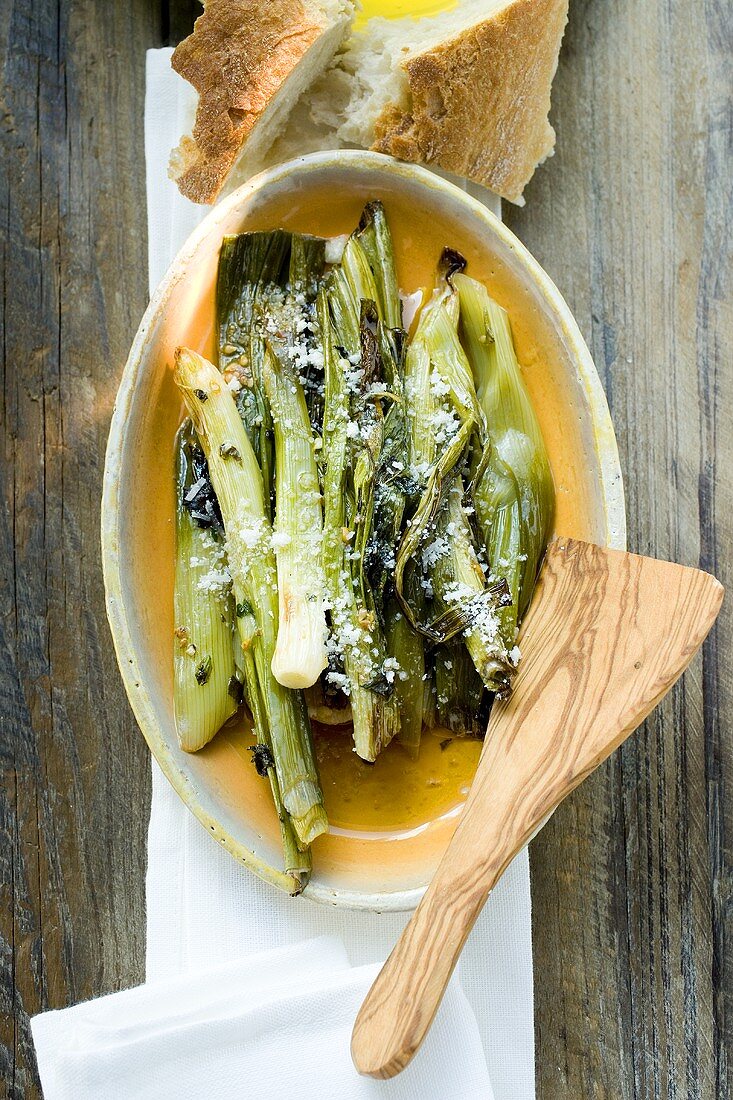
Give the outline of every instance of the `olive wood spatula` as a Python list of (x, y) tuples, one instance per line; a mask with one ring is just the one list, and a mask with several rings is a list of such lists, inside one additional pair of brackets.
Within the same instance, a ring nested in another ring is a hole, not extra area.
[(684, 671), (712, 627), (722, 602), (723, 588), (716, 579), (702, 571), (562, 538), (551, 544), (521, 636), (522, 659), (510, 699), (494, 705), (478, 769), (455, 833), (424, 896), (362, 1005), (353, 1030), (352, 1057), (358, 1072), (380, 1078), (393, 1077), (407, 1065), (426, 1036), (465, 941), (491, 891), (510, 862), (565, 797), (636, 729)]

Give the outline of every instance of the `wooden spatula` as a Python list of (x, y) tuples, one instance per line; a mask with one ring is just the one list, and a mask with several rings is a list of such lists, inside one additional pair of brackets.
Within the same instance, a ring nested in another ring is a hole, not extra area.
[(716, 579), (701, 571), (571, 540), (558, 540), (551, 545), (521, 637), (522, 660), (511, 698), (493, 708), (481, 760), (457, 830), (423, 898), (370, 991), (358, 1015), (352, 1038), (352, 1058), (360, 1073), (380, 1078), (393, 1077), (409, 1063), (428, 1031), (467, 936), (489, 894), (513, 857), (529, 840), (559, 803), (643, 721), (688, 665), (708, 633), (719, 611), (724, 590)]

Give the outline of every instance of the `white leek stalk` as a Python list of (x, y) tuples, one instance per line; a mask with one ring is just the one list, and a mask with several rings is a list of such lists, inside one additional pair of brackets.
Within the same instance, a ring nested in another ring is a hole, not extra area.
[(325, 586), (321, 556), (323, 531), (322, 507), (312, 432), (304, 392), (295, 373), (280, 362), (268, 347), (263, 364), (263, 381), (272, 417), (275, 439), (276, 506), (273, 542), (276, 557), (279, 609), (277, 643), (272, 662), (272, 672), (279, 683), (288, 688), (303, 689), (314, 685), (327, 663), (327, 630), (324, 607)]

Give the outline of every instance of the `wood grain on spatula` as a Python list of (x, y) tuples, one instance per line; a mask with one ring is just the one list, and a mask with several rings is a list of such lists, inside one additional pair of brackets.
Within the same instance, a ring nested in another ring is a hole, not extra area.
[(480, 763), (456, 832), (422, 900), (369, 993), (357, 1017), (352, 1038), (352, 1057), (360, 1073), (382, 1078), (394, 1076), (407, 1065), (427, 1033), (466, 938), (490, 892), (515, 854), (524, 846), (559, 803), (637, 727), (681, 675), (709, 632), (721, 605), (723, 590), (717, 579), (701, 571), (571, 540), (557, 540), (550, 546), (534, 599), (521, 634), (522, 659), (511, 698), (494, 706)]

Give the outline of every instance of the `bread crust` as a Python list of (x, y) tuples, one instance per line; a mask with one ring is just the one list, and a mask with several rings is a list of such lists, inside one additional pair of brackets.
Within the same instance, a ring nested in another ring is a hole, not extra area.
[(171, 156), (170, 173), (183, 195), (198, 203), (209, 203), (215, 200), (243, 146), (265, 110), (291, 73), (328, 25), (316, 6), (296, 0), (207, 0), (203, 14), (197, 20), (192, 34), (177, 47), (172, 56), (172, 67), (193, 85), (200, 95), (193, 134), (183, 138)]
[(478, 182), (511, 201), (518, 202), (537, 165), (553, 151), (555, 134), (548, 120), (552, 79), (556, 70), (561, 39), (567, 20), (568, 0), (514, 0), (491, 17), (427, 51), (409, 56), (400, 64), (409, 88), (408, 109), (391, 102), (376, 119), (373, 149), (409, 161), (430, 164)]

